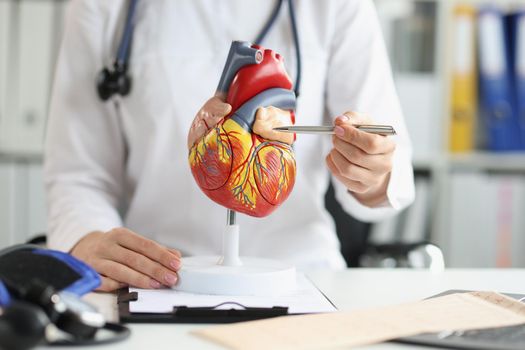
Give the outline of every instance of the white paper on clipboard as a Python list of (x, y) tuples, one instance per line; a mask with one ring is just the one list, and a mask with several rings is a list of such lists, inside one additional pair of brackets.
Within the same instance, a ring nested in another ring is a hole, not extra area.
[[(335, 307), (319, 290), (308, 278), (302, 274), (297, 274), (297, 291), (291, 294), (280, 296), (228, 296), (197, 294), (182, 292), (171, 289), (166, 289), (154, 290), (148, 289), (130, 288), (128, 292), (137, 292), (139, 300), (129, 303), (129, 311), (132, 313), (167, 313), (172, 312), (174, 306), (200, 307), (208, 307), (218, 305), (225, 302), (233, 302), (238, 303), (246, 307), (269, 307), (280, 306), (289, 308), (288, 313), (309, 313), (332, 312), (337, 311)], [(228, 308), (232, 307), (228, 304)]]

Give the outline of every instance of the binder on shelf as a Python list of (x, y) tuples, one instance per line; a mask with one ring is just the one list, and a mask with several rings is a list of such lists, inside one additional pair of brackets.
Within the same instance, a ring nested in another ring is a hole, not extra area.
[(485, 125), (486, 149), (494, 151), (508, 151), (519, 150), (520, 144), (519, 126), (512, 89), (511, 73), (509, 67), (510, 62), (507, 51), (508, 38), (504, 29), (504, 20), (502, 12), (492, 6), (479, 9), (478, 20), (478, 28), (480, 99), (481, 115)]
[(476, 62), (475, 35), (475, 24), (476, 20), (474, 7), (466, 5), (456, 6), (454, 11), (453, 24), (454, 37), (455, 43), (454, 47), (451, 94), (450, 148), (450, 152), (459, 153), (472, 151), (475, 147), (476, 140), (475, 135), (475, 124), (477, 112), (477, 95)]
[(519, 124), (520, 138), (520, 145), (522, 150), (525, 150), (525, 9), (514, 12), (506, 16), (506, 24), (509, 41), (508, 50), (510, 64), (513, 80), (513, 84), (515, 95), (516, 111)]

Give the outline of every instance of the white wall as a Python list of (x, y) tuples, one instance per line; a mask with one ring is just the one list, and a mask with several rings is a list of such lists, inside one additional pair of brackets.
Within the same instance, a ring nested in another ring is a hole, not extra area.
[(53, 73), (63, 26), (63, 16), (67, 0), (0, 0), (0, 248), (11, 244), (24, 242), (27, 238), (46, 231), (46, 213), (42, 180), (41, 159), (44, 132)]
[(0, 157), (0, 249), (6, 246), (18, 243), (22, 243), (30, 237), (46, 231), (46, 211), (41, 166), (38, 161), (28, 160), (7, 159), (6, 157)]

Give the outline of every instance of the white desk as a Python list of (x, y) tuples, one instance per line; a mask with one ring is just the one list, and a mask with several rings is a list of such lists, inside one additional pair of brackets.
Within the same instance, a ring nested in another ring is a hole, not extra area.
[[(393, 270), (377, 269), (350, 269), (345, 271), (317, 271), (307, 274), (314, 282), (332, 301), (341, 310), (352, 310), (376, 306), (387, 305), (417, 300), (450, 289), (490, 290), (513, 293), (525, 293), (525, 269), (500, 270), (492, 269), (464, 269), (450, 270), (440, 273), (436, 273), (420, 270), (397, 269)], [(101, 350), (108, 349), (121, 350), (146, 349), (152, 350), (167, 349), (194, 349), (213, 350), (224, 349), (211, 343), (192, 336), (189, 331), (208, 325), (188, 325), (174, 324), (170, 325), (152, 324), (131, 324), (132, 336), (126, 341), (104, 347), (95, 347)], [(115, 296), (111, 294), (94, 293), (87, 296), (86, 299), (97, 305), (110, 319), (115, 319), (116, 313)], [(393, 350), (408, 349), (427, 350), (429, 347), (420, 347), (389, 343), (385, 343), (359, 349)], [(61, 348), (73, 350), (77, 348)]]

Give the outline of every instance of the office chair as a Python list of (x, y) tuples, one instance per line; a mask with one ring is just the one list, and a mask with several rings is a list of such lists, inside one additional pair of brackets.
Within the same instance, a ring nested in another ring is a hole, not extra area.
[(370, 242), (370, 233), (372, 224), (362, 222), (347, 214), (336, 200), (333, 186), (331, 182), (325, 196), (325, 206), (334, 219), (337, 233), (341, 246), (341, 251), (348, 267), (393, 267), (426, 268), (433, 270), (440, 270), (444, 269), (445, 265), (443, 254), (439, 247), (425, 240), (411, 243), (397, 242), (391, 242), (387, 244), (374, 244)]
[(334, 219), (336, 227), (336, 231), (341, 245), (341, 252), (346, 262), (348, 267), (360, 267), (360, 260), (367, 250), (368, 246), (371, 224), (359, 221), (346, 213), (336, 199), (333, 185), (331, 181), (330, 182), (329, 187), (325, 195), (325, 206)]

